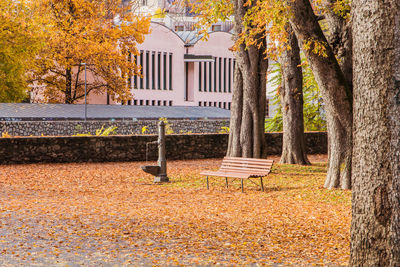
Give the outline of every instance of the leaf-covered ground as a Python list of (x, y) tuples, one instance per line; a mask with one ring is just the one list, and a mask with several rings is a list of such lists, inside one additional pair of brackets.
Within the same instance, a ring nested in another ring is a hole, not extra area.
[(160, 185), (153, 184), (151, 176), (143, 173), (139, 168), (144, 162), (123, 163), (41, 164), (0, 166), (0, 262), (2, 266), (96, 266), (179, 265), (211, 265), (219, 263), (225, 265), (248, 265), (255, 264), (270, 265), (276, 263), (287, 265), (346, 265), (349, 253), (350, 191), (328, 190), (322, 188), (326, 167), (326, 156), (312, 156), (313, 165), (306, 167), (275, 164), (272, 172), (265, 180), (266, 192), (261, 192), (257, 186), (245, 181), (245, 193), (240, 193), (240, 180), (232, 181), (226, 190), (224, 178), (210, 178), (210, 190), (206, 190), (204, 178), (199, 176), (200, 171), (206, 169), (217, 169), (221, 161), (216, 159), (179, 161), (168, 161), (168, 172), (171, 183)]

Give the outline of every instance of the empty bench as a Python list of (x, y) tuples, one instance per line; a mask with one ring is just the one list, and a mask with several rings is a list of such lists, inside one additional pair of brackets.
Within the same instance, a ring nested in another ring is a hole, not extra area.
[(199, 175), (206, 175), (207, 189), (209, 189), (209, 181), (208, 177), (210, 176), (225, 177), (226, 183), (226, 187), (228, 187), (228, 178), (234, 178), (241, 179), (241, 189), (243, 193), (243, 182), (245, 178), (257, 185), (254, 181), (250, 179), (255, 178), (260, 179), (260, 186), (262, 191), (264, 191), (263, 178), (270, 173), (273, 164), (273, 160), (261, 159), (250, 158), (232, 157), (224, 157), (224, 158), (218, 171), (202, 171)]

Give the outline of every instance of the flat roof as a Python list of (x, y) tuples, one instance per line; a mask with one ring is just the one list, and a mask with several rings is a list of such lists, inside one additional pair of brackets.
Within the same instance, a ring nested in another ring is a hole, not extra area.
[[(184, 106), (144, 106), (122, 105), (109, 105), (87, 104), (87, 120), (133, 120), (156, 119), (163, 117), (170, 119), (190, 119), (194, 120), (205, 119), (230, 119), (230, 110), (214, 107)], [(85, 105), (81, 104), (51, 104), (17, 103), (0, 103), (0, 121), (25, 121), (32, 120), (36, 121), (67, 120), (83, 120), (85, 116)]]

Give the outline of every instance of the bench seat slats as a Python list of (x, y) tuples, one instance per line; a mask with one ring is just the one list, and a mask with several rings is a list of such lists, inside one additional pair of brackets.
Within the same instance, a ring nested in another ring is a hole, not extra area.
[(200, 172), (202, 173), (199, 174), (207, 176), (207, 189), (208, 187), (208, 176), (226, 177), (226, 184), (228, 187), (228, 177), (235, 178), (242, 178), (241, 184), (242, 190), (243, 193), (243, 179), (254, 178), (260, 178), (261, 186), (262, 190), (264, 190), (262, 181), (262, 177), (263, 177), (269, 174), (272, 168), (273, 160), (247, 158), (229, 157), (225, 157), (222, 162), (219, 170), (215, 171), (209, 170)]

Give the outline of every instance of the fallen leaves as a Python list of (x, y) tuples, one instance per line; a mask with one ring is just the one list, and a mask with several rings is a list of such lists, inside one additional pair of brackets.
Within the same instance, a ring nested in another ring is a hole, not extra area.
[(218, 168), (220, 160), (168, 161), (168, 174), (172, 183), (160, 185), (153, 184), (151, 176), (144, 173), (138, 168), (145, 163), (36, 164), (0, 166), (0, 255), (0, 259), (9, 264), (27, 264), (33, 261), (39, 265), (69, 264), (88, 265), (116, 264), (121, 265), (164, 265), (251, 264), (256, 263), (265, 264), (278, 263), (302, 265), (347, 264), (349, 250), (350, 192), (322, 189), (327, 164), (319, 163), (305, 167), (275, 164), (273, 171), (265, 180), (266, 192), (260, 192), (256, 185), (245, 183), (246, 193), (240, 193), (240, 181), (232, 181), (230, 188), (225, 189), (225, 179), (211, 178), (211, 190), (205, 189), (204, 178), (198, 175), (201, 170)]

